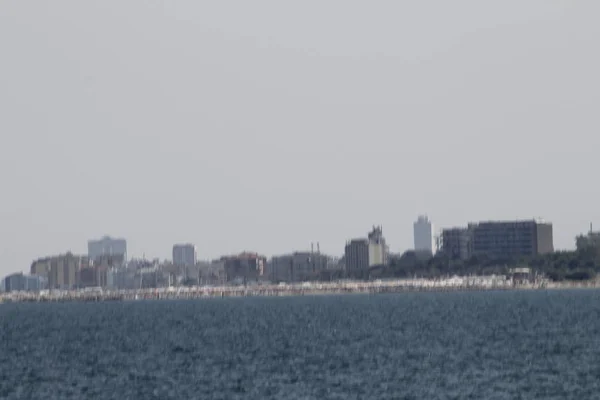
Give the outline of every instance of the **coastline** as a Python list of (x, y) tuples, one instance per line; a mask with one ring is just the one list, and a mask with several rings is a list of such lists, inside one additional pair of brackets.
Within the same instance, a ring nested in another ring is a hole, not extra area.
[(155, 300), (184, 300), (229, 297), (265, 297), (355, 294), (374, 294), (416, 292), (457, 292), (480, 291), (537, 290), (600, 289), (600, 281), (562, 282), (541, 281), (537, 282), (515, 282), (497, 277), (477, 277), (463, 278), (455, 277), (450, 279), (440, 280), (410, 279), (406, 280), (324, 282), (289, 284), (260, 284), (245, 286), (203, 286), (121, 290), (88, 289), (65, 291), (44, 291), (39, 293), (23, 292), (0, 293), (0, 303), (37, 302), (89, 302)]

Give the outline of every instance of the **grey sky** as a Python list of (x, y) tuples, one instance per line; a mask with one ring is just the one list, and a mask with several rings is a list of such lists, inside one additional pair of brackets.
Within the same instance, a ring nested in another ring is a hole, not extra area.
[(10, 1), (1, 2), (0, 28), (0, 274), (27, 269), (34, 258), (69, 250), (86, 253), (86, 240), (108, 234), (128, 238), (129, 255), (169, 257), (173, 242), (196, 242), (202, 259), (245, 250), (255, 250), (267, 255), (308, 248), (314, 240), (328, 253), (341, 255), (346, 238), (365, 235), (373, 224), (381, 224), (393, 252), (412, 246), (412, 223), (419, 213), (428, 213), (437, 227), (459, 225), (483, 219), (546, 218), (554, 223), (555, 247), (572, 248), (574, 235), (586, 229), (590, 220), (600, 224), (596, 178), (600, 125), (599, 1), (506, 0), (502, 1), (260, 1)]

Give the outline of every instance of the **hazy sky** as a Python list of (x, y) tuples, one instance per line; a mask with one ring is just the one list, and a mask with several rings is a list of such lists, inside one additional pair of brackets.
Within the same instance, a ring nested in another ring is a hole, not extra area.
[(556, 248), (574, 247), (574, 236), (600, 220), (597, 156), (600, 143), (600, 24), (600, 2), (594, 0), (412, 1), (315, 0), (293, 1), (158, 1), (7, 0), (0, 11), (0, 274), (27, 269), (34, 258), (67, 251), (86, 253), (87, 240), (108, 234), (127, 238), (131, 256), (170, 257), (173, 242), (195, 242), (201, 259), (250, 249), (269, 255), (310, 248), (310, 242), (320, 242), (322, 251), (341, 256), (346, 239), (365, 235), (373, 224), (381, 224), (393, 252), (412, 247), (412, 224), (419, 213), (427, 213), (439, 228), (480, 220), (542, 217), (553, 222)]

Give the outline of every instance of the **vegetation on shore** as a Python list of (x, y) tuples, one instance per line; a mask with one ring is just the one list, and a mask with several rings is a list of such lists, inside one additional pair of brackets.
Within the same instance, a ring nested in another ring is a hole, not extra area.
[(528, 257), (497, 259), (479, 256), (474, 256), (467, 260), (452, 259), (443, 254), (437, 254), (433, 257), (420, 254), (413, 251), (405, 252), (401, 257), (393, 257), (387, 266), (376, 266), (367, 270), (348, 273), (341, 271), (324, 271), (319, 278), (326, 280), (347, 278), (358, 279), (405, 278), (419, 277), (426, 278), (438, 278), (456, 275), (461, 276), (478, 275), (507, 274), (511, 268), (528, 267), (535, 273), (543, 275), (554, 281), (563, 281), (568, 280), (577, 281), (593, 279), (600, 270), (600, 249), (592, 248), (587, 248), (582, 250), (557, 252), (533, 257)]

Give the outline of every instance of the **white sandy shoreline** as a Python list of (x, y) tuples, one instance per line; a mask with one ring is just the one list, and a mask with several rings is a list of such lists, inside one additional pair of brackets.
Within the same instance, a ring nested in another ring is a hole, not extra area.
[(177, 287), (128, 290), (115, 290), (89, 289), (66, 291), (44, 291), (39, 293), (23, 292), (4, 293), (0, 295), (0, 303), (27, 302), (74, 302), (127, 301), (150, 299), (193, 299), (223, 297), (289, 296), (318, 295), (396, 293), (409, 292), (444, 292), (477, 291), (537, 290), (600, 289), (600, 281), (564, 282), (556, 282), (542, 281), (533, 283), (514, 282), (501, 277), (454, 277), (446, 279), (435, 280), (417, 279), (370, 281), (358, 281), (321, 282), (294, 284), (258, 284), (247, 286), (211, 286)]

